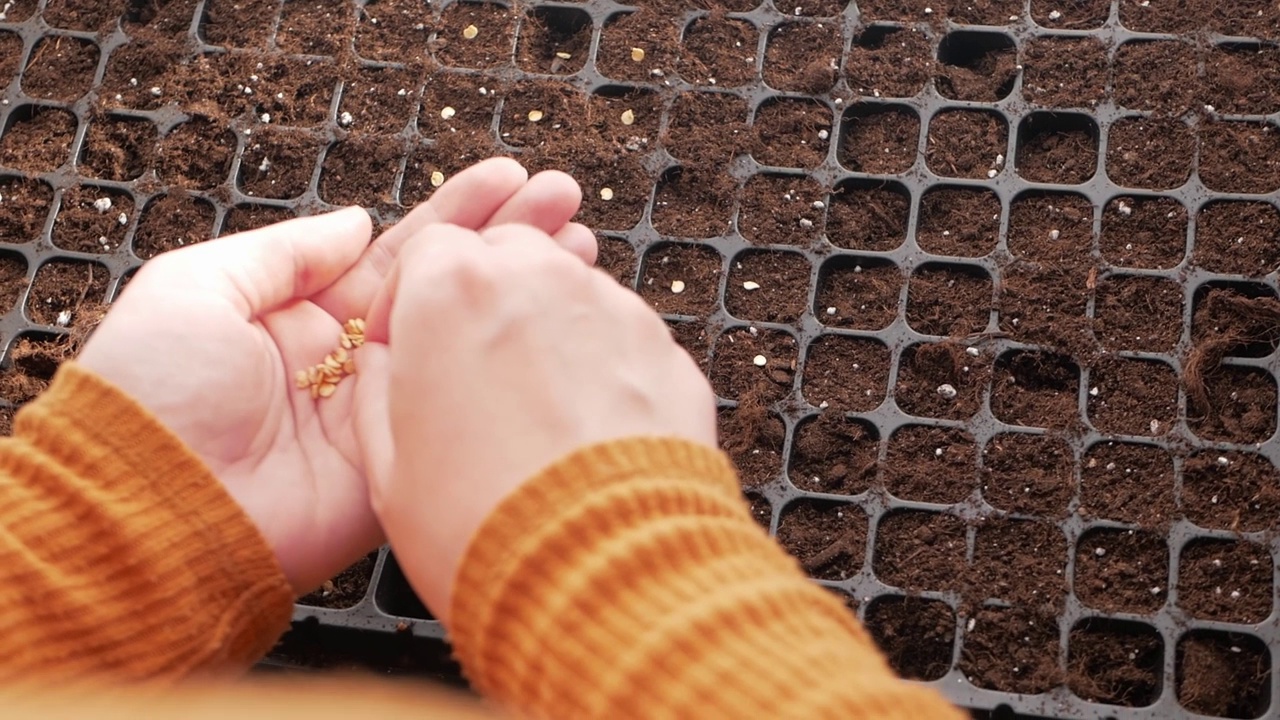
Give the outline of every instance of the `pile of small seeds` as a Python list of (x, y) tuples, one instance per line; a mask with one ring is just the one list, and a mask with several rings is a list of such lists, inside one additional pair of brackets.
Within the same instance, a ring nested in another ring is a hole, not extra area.
[(338, 384), (346, 377), (356, 372), (352, 351), (364, 345), (365, 320), (358, 318), (347, 321), (343, 326), (343, 331), (339, 338), (339, 347), (327, 355), (322, 363), (313, 366), (305, 370), (298, 370), (295, 376), (295, 384), (300, 389), (309, 390), (312, 399), (321, 399), (330, 397), (336, 392)]

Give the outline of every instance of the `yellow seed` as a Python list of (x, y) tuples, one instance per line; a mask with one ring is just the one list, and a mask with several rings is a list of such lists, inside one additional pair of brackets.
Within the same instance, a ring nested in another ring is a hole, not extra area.
[(308, 380), (309, 384), (314, 385), (319, 383), (321, 379), (321, 373), (320, 366), (313, 366), (308, 369)]
[(456, 114), (456, 110), (450, 106), (446, 106), (441, 110), (440, 114), (441, 118), (447, 120), (453, 118)]
[(671, 284), (670, 289), (673, 294), (678, 294), (682, 293), (686, 289), (686, 285), (683, 281), (679, 280), (673, 280)]
[(332, 353), (330, 357), (338, 363), (342, 364), (346, 362), (350, 359), (350, 355), (345, 349), (339, 348)]
[(321, 398), (327, 398), (332, 396), (336, 391), (338, 385), (326, 383), (318, 386), (318, 396)]
[(320, 383), (310, 385), (310, 392), (312, 399), (318, 399), (319, 395)]
[(469, 25), (463, 29), (462, 34), (464, 38), (470, 40), (476, 38), (479, 33), (479, 29), (474, 25)]
[(536, 123), (542, 120), (545, 114), (540, 110), (530, 110), (527, 117), (530, 122)]
[(610, 188), (606, 187), (599, 190), (599, 195), (601, 199), (607, 201), (612, 200), (614, 196), (614, 191)]
[(633, 124), (635, 120), (635, 114), (632, 110), (628, 109), (622, 113), (621, 117), (621, 121), (624, 125), (629, 126)]
[(433, 171), (430, 176), (430, 182), (433, 187), (440, 187), (444, 183), (445, 179), (444, 174), (438, 171)]
[(361, 318), (354, 318), (349, 320), (348, 320), (344, 327), (348, 332), (354, 334), (358, 333), (362, 335), (365, 330), (366, 326), (365, 320)]
[(557, 58), (565, 60), (571, 59), (572, 55), (566, 52), (556, 52), (555, 54)]
[(767, 358), (763, 355), (756, 355), (753, 360), (753, 364), (759, 367), (764, 367), (768, 362)]
[(348, 375), (352, 375), (356, 374), (356, 369), (355, 365), (354, 360), (347, 360), (343, 365), (342, 371)]
[(631, 50), (631, 59), (635, 62), (642, 62), (645, 58), (645, 52), (642, 48), (634, 47)]
[(347, 334), (340, 335), (340, 344), (342, 348), (350, 350), (354, 348), (354, 344), (351, 337)]
[(339, 361), (331, 354), (325, 358), (323, 366), (324, 370), (323, 371), (327, 373), (331, 371), (336, 371), (341, 369), (341, 362)]
[(297, 388), (304, 389), (308, 387), (310, 383), (308, 377), (306, 370), (299, 370), (295, 375), (295, 383)]

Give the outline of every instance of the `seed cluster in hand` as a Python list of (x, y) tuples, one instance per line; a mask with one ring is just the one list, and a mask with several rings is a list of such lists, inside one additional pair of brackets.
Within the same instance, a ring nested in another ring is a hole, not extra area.
[(305, 370), (298, 370), (295, 376), (295, 383), (298, 388), (309, 391), (313, 399), (321, 399), (331, 397), (336, 391), (338, 384), (346, 377), (356, 372), (352, 351), (364, 344), (365, 323), (363, 319), (356, 318), (347, 321), (343, 326), (343, 331), (339, 339), (339, 347), (327, 355), (322, 363), (313, 366)]

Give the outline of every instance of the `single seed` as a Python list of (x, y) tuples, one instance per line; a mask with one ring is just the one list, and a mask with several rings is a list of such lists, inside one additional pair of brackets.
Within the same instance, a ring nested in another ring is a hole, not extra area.
[(640, 62), (644, 60), (646, 55), (645, 51), (641, 48), (633, 47), (630, 54), (631, 59), (635, 62)]
[(621, 115), (621, 120), (622, 124), (628, 126), (632, 125), (635, 121), (635, 113), (629, 109), (624, 111)]
[(758, 367), (762, 367), (766, 366), (768, 362), (767, 358), (763, 355), (756, 355), (753, 359), (753, 364)]
[(567, 60), (572, 58), (572, 54), (565, 52), (556, 52), (555, 55), (558, 59)]
[(463, 29), (462, 34), (464, 38), (470, 40), (476, 38), (479, 33), (479, 29), (474, 25), (469, 25)]
[(308, 373), (304, 370), (299, 370), (295, 375), (295, 384), (298, 389), (306, 389), (310, 384)]
[(439, 171), (433, 171), (430, 176), (430, 182), (433, 187), (439, 187), (445, 182), (445, 177), (443, 173)]
[(448, 120), (452, 118), (456, 115), (456, 109), (450, 106), (446, 106), (440, 111), (440, 115), (442, 119)]
[(540, 110), (535, 110), (530, 111), (527, 116), (528, 121), (531, 122), (536, 123), (540, 121), (544, 118), (544, 113)]
[(682, 293), (686, 289), (686, 285), (683, 281), (679, 280), (673, 280), (670, 286), (670, 289), (673, 294), (678, 294)]
[(746, 290), (751, 291), (759, 289), (761, 287), (759, 283), (752, 281), (747, 281), (743, 283), (743, 288)]
[(614, 196), (614, 191), (610, 188), (606, 187), (599, 190), (599, 195), (601, 199), (607, 201), (612, 200)]
[(325, 383), (319, 386), (318, 391), (319, 398), (327, 398), (332, 396), (336, 392), (337, 384)]

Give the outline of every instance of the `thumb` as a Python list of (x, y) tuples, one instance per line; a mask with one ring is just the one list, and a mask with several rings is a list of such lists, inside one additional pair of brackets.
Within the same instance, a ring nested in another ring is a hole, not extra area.
[(356, 352), (357, 374), (356, 397), (354, 417), (356, 436), (365, 469), (371, 502), (376, 514), (380, 505), (378, 499), (390, 481), (394, 465), (395, 450), (390, 418), (390, 387), (391, 355), (390, 348), (384, 343), (367, 343)]

